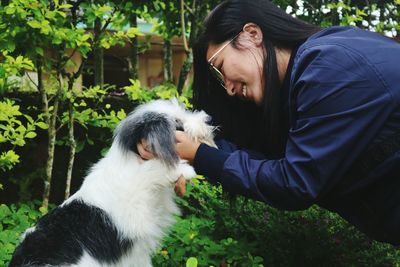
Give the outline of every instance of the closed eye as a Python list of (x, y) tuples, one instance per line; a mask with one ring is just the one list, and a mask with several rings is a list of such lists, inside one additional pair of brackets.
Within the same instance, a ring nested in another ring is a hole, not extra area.
[(218, 68), (223, 75), (224, 75), (223, 65), (224, 61), (223, 60), (221, 64)]
[(176, 130), (180, 131), (184, 131), (183, 122), (179, 119), (175, 119), (175, 126)]

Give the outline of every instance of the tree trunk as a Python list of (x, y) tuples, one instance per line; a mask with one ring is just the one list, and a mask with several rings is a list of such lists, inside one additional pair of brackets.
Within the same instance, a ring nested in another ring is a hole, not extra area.
[(94, 44), (94, 48), (93, 52), (94, 56), (94, 83), (102, 89), (104, 85), (104, 50), (100, 45), (100, 39), (99, 37), (102, 31), (102, 29), (101, 20), (97, 17), (95, 21), (94, 30), (95, 39), (98, 42)]
[[(135, 80), (139, 78), (139, 61), (138, 42), (138, 37), (134, 36), (131, 40), (131, 49), (129, 61), (129, 75), (131, 79)], [(137, 18), (136, 14), (131, 16), (130, 21), (130, 27), (137, 27)]]
[(188, 52), (190, 53), (187, 53), (187, 57), (186, 60), (185, 60), (180, 72), (179, 80), (177, 88), (178, 93), (181, 94), (182, 94), (185, 83), (188, 75), (191, 69), (193, 62), (193, 57), (192, 52)]
[[(74, 111), (73, 102), (69, 100), (68, 111), (69, 118), (68, 123), (68, 127), (69, 131), (68, 133), (69, 147), (70, 145), (69, 157), (67, 173), (66, 181), (65, 196), (65, 200), (69, 198), (70, 194), (70, 190), (72, 178), (72, 174), (75, 156), (76, 148), (76, 143), (74, 135)], [(72, 92), (72, 85), (70, 89)]]
[(190, 20), (191, 29), (189, 38), (189, 42), (185, 36), (186, 31), (184, 15), (184, 0), (180, 0), (181, 15), (181, 19), (182, 35), (184, 46), (186, 53), (187, 57), (181, 69), (179, 79), (178, 85), (177, 89), (179, 94), (182, 94), (187, 77), (190, 71), (193, 64), (193, 55), (191, 47), (197, 38), (199, 33), (199, 21), (203, 21), (202, 10), (204, 9), (205, 5), (204, 1), (199, 1), (193, 0), (191, 9), (193, 13), (191, 13)]
[(45, 120), (49, 127), (47, 131), (48, 135), (48, 155), (46, 163), (43, 194), (42, 201), (42, 207), (47, 208), (49, 199), (50, 189), (50, 182), (52, 178), (52, 172), (53, 158), (49, 156), (52, 155), (51, 150), (50, 144), (50, 140), (52, 140), (52, 136), (53, 134), (51, 124), (52, 126), (52, 118), (50, 114), (48, 100), (46, 92), (43, 85), (43, 59), (38, 56), (37, 61), (38, 85), (38, 89), (40, 93), (41, 97), (42, 106), (42, 110), (45, 115)]
[(63, 89), (63, 78), (60, 74), (58, 76), (59, 87), (54, 98), (53, 109), (49, 120), (48, 137), (48, 157), (46, 167), (46, 175), (44, 183), (44, 190), (42, 203), (42, 207), (47, 209), (48, 207), (50, 192), (51, 188), (52, 174), (54, 158), (55, 149), (56, 133), (56, 124), (57, 118), (60, 99), (61, 94)]
[(164, 40), (164, 81), (173, 83), (172, 61), (172, 55), (171, 40), (166, 38)]
[(182, 35), (183, 43), (186, 54), (186, 60), (185, 60), (180, 72), (178, 84), (177, 88), (178, 94), (182, 94), (183, 90), (187, 77), (187, 76), (190, 71), (193, 62), (193, 58), (191, 49), (189, 48), (186, 36), (186, 31), (184, 13), (185, 15), (184, 4), (184, 0), (180, 0), (180, 4), (181, 26)]
[[(65, 192), (65, 200), (70, 197), (70, 192), (72, 177), (73, 168), (74, 164), (76, 149), (76, 142), (74, 134), (74, 101), (69, 100), (68, 105), (68, 130), (69, 128), (68, 134), (69, 146), (70, 146), (68, 166), (67, 172)], [(84, 66), (86, 62), (86, 59), (83, 59), (79, 68), (77, 72), (69, 76), (68, 85), (68, 91), (71, 92), (71, 97), (73, 97), (73, 86), (77, 78), (81, 76)]]
[(41, 96), (42, 110), (45, 115), (45, 119), (47, 124), (51, 123), (50, 122), (50, 118), (48, 106), (48, 101), (46, 93), (44, 89), (43, 82), (43, 60), (39, 55), (37, 59), (37, 65), (38, 85), (38, 91), (39, 91)]

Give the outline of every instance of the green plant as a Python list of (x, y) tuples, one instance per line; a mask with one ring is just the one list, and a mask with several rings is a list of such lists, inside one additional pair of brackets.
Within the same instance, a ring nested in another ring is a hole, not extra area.
[[(114, 109), (112, 105), (108, 103), (106, 105), (105, 101), (109, 95), (109, 92), (115, 87), (106, 85), (102, 88), (99, 86), (95, 86), (87, 88), (80, 92), (66, 92), (65, 97), (71, 100), (73, 104), (74, 122), (85, 130), (84, 138), (75, 137), (77, 145), (76, 149), (76, 153), (82, 152), (86, 145), (95, 145), (95, 140), (109, 143), (113, 132), (117, 124), (126, 117), (126, 111), (122, 108), (118, 109)], [(89, 127), (96, 128), (101, 128), (109, 130), (108, 134), (101, 133), (103, 134), (92, 135), (89, 132)], [(68, 123), (69, 117), (68, 111), (64, 111), (61, 117), (61, 125), (65, 127)], [(69, 145), (68, 137), (64, 136), (57, 139), (57, 145)], [(102, 150), (105, 152), (108, 147), (106, 147)]]
[(15, 151), (15, 146), (24, 146), (27, 139), (31, 139), (36, 137), (36, 127), (43, 129), (47, 129), (47, 124), (43, 122), (40, 113), (35, 121), (31, 116), (22, 113), (20, 106), (15, 104), (15, 101), (8, 99), (3, 99), (0, 103), (0, 142), (3, 151), (0, 154), (0, 171), (4, 171), (11, 170), (15, 165), (19, 163), (20, 156)]
[(8, 54), (8, 51), (2, 51), (0, 54), (0, 59), (3, 58), (0, 63), (0, 94), (4, 94), (10, 86), (12, 82), (10, 78), (14, 76), (21, 76), (24, 71), (29, 70), (33, 70), (34, 66), (31, 60), (20, 55), (16, 57), (13, 57)]
[[(305, 211), (297, 212), (285, 212), (274, 209), (262, 203), (238, 197), (233, 201), (223, 194), (221, 187), (213, 186), (201, 180), (195, 180), (193, 184), (189, 184), (187, 195), (182, 199), (177, 199), (183, 213), (171, 230), (167, 233), (160, 247), (153, 257), (153, 266), (250, 266), (254, 267), (265, 266), (330, 266), (400, 266), (400, 251), (392, 246), (370, 240), (336, 215), (325, 210), (320, 209), (314, 206)], [(39, 202), (16, 205), (0, 205), (0, 266), (6, 265), (11, 256), (20, 235), (24, 230), (32, 225), (46, 210), (38, 211)]]
[(17, 205), (13, 204), (8, 206), (4, 204), (0, 204), (0, 266), (7, 266), (11, 258), (16, 246), (18, 243), (21, 235), (26, 229), (30, 227), (36, 222), (38, 218), (44, 215), (48, 211), (44, 209), (39, 209), (40, 202), (31, 202), (24, 204)]
[(187, 95), (183, 94), (179, 95), (177, 88), (174, 84), (168, 83), (156, 86), (150, 89), (143, 88), (141, 85), (139, 80), (134, 80), (130, 79), (131, 85), (123, 87), (129, 99), (133, 101), (144, 102), (148, 102), (155, 99), (166, 99), (177, 98), (180, 102), (184, 103), (187, 108), (193, 107), (190, 103)]
[(218, 212), (212, 204), (210, 205), (206, 202), (221, 201), (217, 196), (221, 196), (221, 188), (216, 187), (212, 187), (202, 182), (201, 176), (188, 185), (188, 191), (184, 199), (176, 199), (186, 214), (182, 217), (177, 217), (177, 222), (172, 229), (164, 239), (162, 246), (157, 252), (153, 259), (154, 266), (184, 266), (186, 264), (192, 266), (209, 266), (220, 266), (220, 264), (227, 264), (227, 266), (262, 266), (263, 258), (259, 256), (254, 256), (253, 252), (254, 248), (250, 241), (237, 237), (232, 237), (229, 233), (217, 234), (220, 230), (218, 224), (215, 218)]
[[(153, 263), (157, 266), (183, 266), (185, 262), (191, 258), (195, 258), (200, 266), (218, 266), (224, 262), (232, 266), (260, 266), (264, 259), (258, 256), (254, 257), (248, 250), (249, 247), (247, 242), (239, 242), (230, 237), (223, 239), (216, 238), (214, 233), (215, 229), (215, 222), (202, 218), (191, 215), (183, 218), (177, 218), (177, 222), (171, 231), (164, 240), (163, 246), (157, 253)], [(189, 261), (194, 262), (193, 259)]]
[(314, 206), (305, 211), (293, 212), (282, 211), (272, 208), (265, 204), (240, 197), (232, 198), (225, 195), (220, 187), (214, 186), (199, 180), (188, 186), (188, 191), (184, 199), (177, 199), (183, 210), (183, 218), (178, 218), (177, 223), (165, 239), (161, 248), (154, 257), (154, 263), (158, 266), (184, 266), (185, 261), (192, 257), (196, 258), (199, 266), (218, 266), (222, 263), (232, 266), (258, 266), (262, 263), (266, 266), (298, 266), (300, 262), (302, 266), (398, 266), (400, 262), (400, 251), (389, 245), (371, 240), (351, 226), (337, 215)]

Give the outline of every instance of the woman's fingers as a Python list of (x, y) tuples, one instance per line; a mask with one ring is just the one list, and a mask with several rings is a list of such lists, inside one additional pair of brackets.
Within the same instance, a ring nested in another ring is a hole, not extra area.
[(176, 131), (176, 142), (177, 142), (176, 146), (176, 150), (180, 158), (187, 160), (190, 162), (193, 162), (195, 155), (200, 144), (199, 142), (191, 140), (184, 132), (180, 131)]
[(147, 144), (145, 140), (143, 138), (140, 143), (137, 144), (137, 149), (139, 154), (143, 159), (147, 160), (155, 158), (154, 154), (150, 152), (148, 148), (147, 149)]
[(185, 195), (186, 191), (186, 182), (185, 178), (181, 175), (178, 179), (175, 185), (175, 188), (174, 188), (176, 195), (180, 196), (178, 197), (183, 197)]

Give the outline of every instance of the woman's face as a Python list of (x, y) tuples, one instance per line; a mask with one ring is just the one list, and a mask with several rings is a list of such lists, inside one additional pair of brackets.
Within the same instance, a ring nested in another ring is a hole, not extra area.
[(232, 42), (228, 41), (221, 44), (210, 44), (207, 51), (207, 61), (211, 60), (212, 65), (222, 73), (226, 91), (230, 95), (239, 97), (247, 100), (252, 101), (258, 105), (262, 104), (264, 96), (264, 86), (265, 82), (263, 77), (264, 51), (262, 44), (262, 35), (261, 38), (261, 44), (258, 39), (257, 32), (251, 31), (254, 29), (248, 29), (248, 32), (244, 26), (243, 31), (236, 38), (236, 47), (232, 47)]

